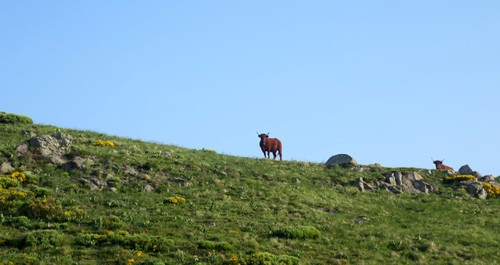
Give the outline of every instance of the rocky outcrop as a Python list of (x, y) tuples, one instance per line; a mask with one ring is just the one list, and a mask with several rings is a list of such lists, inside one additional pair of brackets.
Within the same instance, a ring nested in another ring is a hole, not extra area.
[(346, 154), (338, 154), (329, 158), (325, 164), (326, 167), (328, 168), (336, 166), (349, 167), (354, 167), (358, 165), (357, 161), (353, 158), (350, 156)]
[(49, 160), (54, 164), (58, 165), (62, 165), (68, 162), (64, 157), (71, 149), (71, 147), (73, 140), (72, 136), (67, 134), (61, 133), (56, 133), (51, 135), (41, 135), (33, 137), (29, 141), (25, 142), (16, 148), (16, 152), (18, 156), (23, 156), (27, 155), (31, 153), (35, 153), (40, 156)]
[(486, 199), (488, 195), (487, 191), (486, 191), (481, 183), (475, 181), (469, 180), (467, 181), (463, 181), (459, 182), (457, 187), (455, 188), (458, 189), (464, 189), (470, 196), (481, 199)]
[(386, 176), (385, 180), (376, 180), (372, 183), (367, 183), (361, 178), (356, 179), (354, 182), (360, 191), (386, 190), (396, 194), (402, 193), (404, 192), (417, 194), (418, 193), (423, 193), (427, 194), (439, 191), (436, 185), (424, 181), (422, 176), (416, 172), (409, 172), (405, 173), (397, 172), (393, 172)]

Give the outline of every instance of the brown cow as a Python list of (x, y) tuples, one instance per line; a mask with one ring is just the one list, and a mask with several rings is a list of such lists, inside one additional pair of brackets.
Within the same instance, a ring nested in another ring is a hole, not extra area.
[[(279, 152), (279, 156), (281, 161), (282, 159), (282, 144), (280, 140), (276, 138), (269, 138), (269, 132), (268, 134), (262, 133), (260, 134), (257, 132), (259, 138), (261, 138), (260, 142), (260, 146), (265, 158), (270, 158), (270, 153), (273, 153), (273, 159), (276, 159), (276, 153)], [(267, 157), (266, 155), (267, 152)]]
[(435, 165), (437, 170), (448, 170), (453, 171), (455, 170), (451, 167), (444, 164), (443, 163), (444, 159), (442, 160), (433, 160), (433, 162)]

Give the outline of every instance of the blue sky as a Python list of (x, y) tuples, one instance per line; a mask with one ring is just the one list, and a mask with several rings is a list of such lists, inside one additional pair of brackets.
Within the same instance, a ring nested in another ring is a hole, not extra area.
[(431, 158), (442, 159), (456, 169), (465, 164), (484, 174), (500, 175), (499, 99), (500, 95), (500, 1), (385, 1), (0, 1), (0, 8), (0, 111), (28, 115), (37, 123), (102, 132), (108, 134), (198, 149), (205, 148), (236, 156), (261, 157), (256, 130), (282, 139), (284, 159), (323, 162), (335, 154), (348, 153), (362, 164), (380, 163), (384, 166), (433, 168)]

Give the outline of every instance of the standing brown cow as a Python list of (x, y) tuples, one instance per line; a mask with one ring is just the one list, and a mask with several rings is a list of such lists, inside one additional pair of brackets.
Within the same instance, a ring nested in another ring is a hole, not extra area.
[[(282, 159), (282, 144), (280, 140), (276, 138), (269, 138), (269, 131), (268, 134), (262, 133), (260, 134), (257, 132), (259, 138), (261, 138), (260, 142), (259, 144), (263, 153), (265, 158), (270, 158), (270, 153), (273, 153), (273, 159), (276, 159), (276, 153), (279, 152), (279, 156), (281, 161)], [(266, 155), (267, 152), (267, 157)]]

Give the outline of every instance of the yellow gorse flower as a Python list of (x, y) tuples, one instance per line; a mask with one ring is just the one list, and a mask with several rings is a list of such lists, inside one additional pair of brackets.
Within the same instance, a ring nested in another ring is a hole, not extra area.
[(13, 172), (10, 176), (13, 180), (14, 179), (18, 180), (21, 183), (25, 181), (26, 181), (26, 175), (24, 173), (17, 171)]
[(489, 184), (490, 183), (483, 182), (482, 184), (483, 188), (487, 191), (489, 197), (495, 197), (500, 196), (500, 187)]
[(173, 196), (175, 197), (170, 197), (165, 200), (165, 202), (168, 202), (175, 205), (182, 204), (184, 204), (186, 201), (186, 199), (179, 196)]
[(457, 181), (470, 180), (475, 181), (476, 179), (476, 177), (472, 175), (457, 175), (453, 176), (445, 176), (444, 179), (448, 181)]
[(112, 141), (96, 140), (98, 141), (93, 142), (93, 145), (97, 146), (106, 147), (114, 147), (115, 145), (116, 144)]

